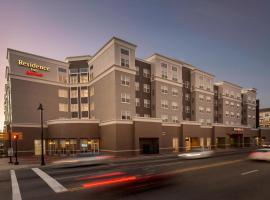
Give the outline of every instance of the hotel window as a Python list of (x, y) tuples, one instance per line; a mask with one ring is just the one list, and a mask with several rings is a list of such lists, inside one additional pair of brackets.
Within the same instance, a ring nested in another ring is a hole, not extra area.
[(150, 93), (150, 85), (146, 84), (143, 85), (144, 91), (146, 93)]
[(168, 115), (161, 115), (162, 122), (168, 122)]
[(167, 73), (168, 75), (167, 68), (167, 64), (163, 63), (161, 63), (161, 77), (165, 79), (169, 78), (168, 77), (168, 76)]
[(78, 82), (78, 75), (76, 74), (71, 74), (70, 77), (70, 83), (73, 84), (77, 84)]
[(211, 82), (209, 78), (205, 78), (205, 82), (206, 88), (208, 91), (211, 91)]
[(178, 89), (176, 88), (172, 88), (172, 96), (178, 96)]
[(204, 123), (204, 119), (200, 119), (199, 122), (203, 124)]
[(251, 110), (251, 108), (252, 107), (248, 106), (248, 110)]
[(240, 113), (236, 113), (238, 114), (236, 116), (238, 120), (240, 117)]
[(230, 97), (233, 98), (234, 98), (234, 92), (232, 90), (231, 93)]
[(139, 75), (139, 67), (137, 66), (135, 66), (136, 70), (136, 75)]
[(229, 117), (229, 112), (227, 110), (225, 113), (226, 118), (227, 117)]
[(225, 96), (228, 96), (229, 98), (229, 91), (227, 90), (225, 90)]
[(204, 101), (204, 96), (200, 94), (199, 96), (199, 100), (202, 101)]
[(207, 119), (206, 122), (207, 125), (211, 125), (211, 120), (209, 119)]
[(149, 69), (145, 69), (144, 67), (143, 72), (143, 76), (147, 78), (151, 77), (150, 76), (150, 70)]
[(199, 107), (199, 112), (203, 113), (204, 111), (204, 107), (199, 106), (201, 107)]
[(251, 117), (251, 115), (248, 115), (249, 120)]
[(130, 94), (125, 93), (121, 93), (121, 102), (124, 103), (130, 103)]
[(168, 87), (163, 85), (161, 87), (161, 92), (164, 94), (168, 94)]
[(87, 87), (82, 87), (81, 90), (81, 95), (80, 93), (81, 97), (88, 97), (88, 91)]
[(95, 93), (94, 87), (93, 85), (90, 89), (90, 97), (94, 95)]
[(71, 112), (77, 112), (78, 110), (78, 104), (72, 104), (70, 105), (71, 107), (70, 106)]
[(188, 89), (190, 85), (190, 82), (189, 81), (185, 81), (184, 83), (184, 87)]
[(137, 98), (135, 100), (136, 107), (140, 107), (140, 100), (141, 99)]
[(81, 104), (81, 111), (88, 111), (89, 109), (89, 105), (85, 103), (86, 104)]
[(129, 50), (121, 48), (121, 66), (125, 67), (129, 67)]
[(237, 99), (240, 100), (241, 98), (241, 96), (238, 92), (237, 97)]
[(139, 83), (137, 82), (135, 82), (135, 90), (138, 91), (139, 91)]
[(186, 101), (190, 101), (190, 94), (186, 93), (185, 95), (185, 99)]
[(251, 103), (251, 97), (249, 95), (248, 99), (248, 103)]
[(172, 102), (172, 110), (178, 110), (178, 106), (177, 102)]
[(190, 113), (190, 106), (186, 106), (185, 108), (185, 112), (188, 113)]
[(234, 116), (234, 112), (231, 112), (231, 118), (234, 118), (235, 114)]
[(176, 116), (172, 116), (172, 122), (174, 123), (178, 123), (179, 121), (178, 122), (178, 117)]
[(227, 105), (229, 105), (229, 101), (226, 100), (225, 103)]
[(255, 116), (252, 116), (253, 119), (255, 119)]
[(231, 107), (234, 107), (234, 103), (232, 102), (230, 103)]
[(211, 98), (212, 97), (208, 96), (207, 95), (206, 100), (208, 103), (211, 103)]
[(199, 76), (199, 88), (202, 89), (204, 88), (203, 81), (203, 76)]
[(178, 67), (172, 66), (172, 80), (174, 81), (178, 81), (177, 68)]
[(144, 99), (144, 107), (146, 108), (150, 108), (150, 100), (148, 99)]
[(59, 111), (62, 112), (68, 112), (68, 104), (63, 103), (59, 103)]
[(130, 120), (131, 118), (131, 116), (130, 111), (121, 111), (121, 119), (124, 120)]
[(58, 81), (62, 83), (67, 83), (67, 70), (63, 68), (58, 68)]
[(206, 112), (209, 113), (211, 113), (211, 109), (210, 108), (206, 108)]
[(90, 82), (94, 77), (93, 76), (93, 66), (94, 65), (90, 66), (89, 77)]
[(77, 88), (75, 89), (71, 89), (70, 93), (70, 97), (73, 98), (78, 98), (78, 92)]
[(238, 102), (237, 105), (238, 109), (240, 106), (240, 104)]
[(58, 91), (58, 95), (59, 97), (68, 98), (68, 91), (65, 89), (59, 89)]
[(91, 102), (90, 107), (90, 111), (96, 110), (95, 109), (95, 103), (93, 102)]
[(88, 74), (80, 74), (80, 83), (87, 83), (88, 81)]
[(128, 76), (122, 75), (121, 76), (121, 85), (125, 86), (129, 86), (130, 84), (130, 78)]
[(144, 118), (150, 118), (150, 115), (148, 114), (144, 114)]
[(168, 109), (169, 108), (168, 103), (168, 101), (166, 100), (161, 100), (161, 108), (166, 109)]

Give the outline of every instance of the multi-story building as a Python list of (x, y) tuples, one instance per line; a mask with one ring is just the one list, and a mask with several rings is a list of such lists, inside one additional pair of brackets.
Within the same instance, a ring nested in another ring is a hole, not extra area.
[[(22, 132), (23, 139), (19, 141), (19, 148), (21, 152), (39, 154), (41, 145), (40, 138), (40, 114), (37, 108), (40, 102), (44, 107), (44, 124), (46, 144), (46, 154), (72, 154), (85, 151), (124, 154), (153, 153), (186, 150), (196, 146), (205, 147), (224, 147), (234, 145), (242, 146), (245, 142), (251, 143), (258, 132), (254, 128), (253, 120), (254, 111), (250, 108), (256, 95), (256, 90), (242, 90), (242, 98), (240, 94), (242, 88), (233, 84), (226, 82), (217, 83), (214, 87), (214, 76), (182, 61), (159, 54), (155, 54), (145, 59), (136, 58), (136, 45), (118, 38), (114, 37), (93, 55), (67, 57), (65, 62), (10, 49), (7, 50), (8, 67), (6, 69), (5, 120), (6, 127), (10, 127), (12, 132)], [(241, 124), (241, 116), (248, 116), (243, 122), (245, 125)], [(249, 109), (240, 114), (244, 107)], [(251, 115), (251, 119), (247, 118)]]
[(256, 89), (252, 88), (253, 89), (242, 89), (242, 124), (245, 125), (249, 126), (252, 128), (256, 128)]
[(260, 127), (263, 128), (270, 128), (270, 108), (262, 108), (261, 110), (260, 108), (259, 119)]

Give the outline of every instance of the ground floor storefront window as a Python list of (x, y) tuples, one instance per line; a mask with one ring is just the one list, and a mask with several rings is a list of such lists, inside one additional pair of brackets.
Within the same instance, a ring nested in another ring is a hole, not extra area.
[(192, 149), (196, 148), (211, 149), (211, 138), (209, 137), (206, 138), (202, 137), (185, 137), (185, 150), (188, 151), (192, 150)]

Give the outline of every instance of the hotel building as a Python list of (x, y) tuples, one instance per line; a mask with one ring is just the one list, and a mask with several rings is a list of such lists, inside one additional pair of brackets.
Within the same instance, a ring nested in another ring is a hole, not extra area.
[(41, 145), (40, 138), (40, 112), (36, 109), (41, 102), (44, 108), (44, 125), (46, 154), (53, 155), (69, 155), (81, 152), (124, 154), (156, 153), (184, 151), (195, 147), (216, 148), (225, 148), (231, 146), (244, 146), (255, 145), (258, 131), (255, 127), (255, 117), (256, 113), (254, 101), (256, 97), (256, 89), (246, 89), (226, 81), (215, 83), (214, 76), (182, 61), (159, 54), (155, 54), (145, 59), (136, 58), (136, 45), (118, 38), (114, 37), (93, 55), (67, 57), (65, 62), (11, 49), (7, 50), (8, 65), (6, 69), (5, 104), (5, 126), (10, 127), (12, 132), (22, 132), (22, 138), (19, 142), (19, 149), (21, 153), (39, 154)]

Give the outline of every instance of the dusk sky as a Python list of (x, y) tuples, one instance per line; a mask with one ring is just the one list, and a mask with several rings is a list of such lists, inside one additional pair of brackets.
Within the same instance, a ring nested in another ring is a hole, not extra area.
[[(258, 89), (258, 97), (261, 101), (261, 107), (270, 107), (270, 88), (268, 83), (270, 75), (270, 0), (158, 0), (107, 0), (85, 1), (75, 0), (71, 1), (65, 0), (43, 0), (21, 0), (17, 1), (9, 0), (0, 0), (0, 97), (0, 125), (1, 129), (4, 119), (3, 108), (6, 58), (7, 47), (52, 58), (62, 60), (69, 56), (93, 54), (114, 35), (137, 45), (136, 56), (140, 58), (145, 58), (156, 52), (162, 54), (182, 60), (202, 69), (216, 76), (216, 80), (225, 80), (246, 87), (254, 87)], [(39, 102), (32, 102), (38, 105)]]

